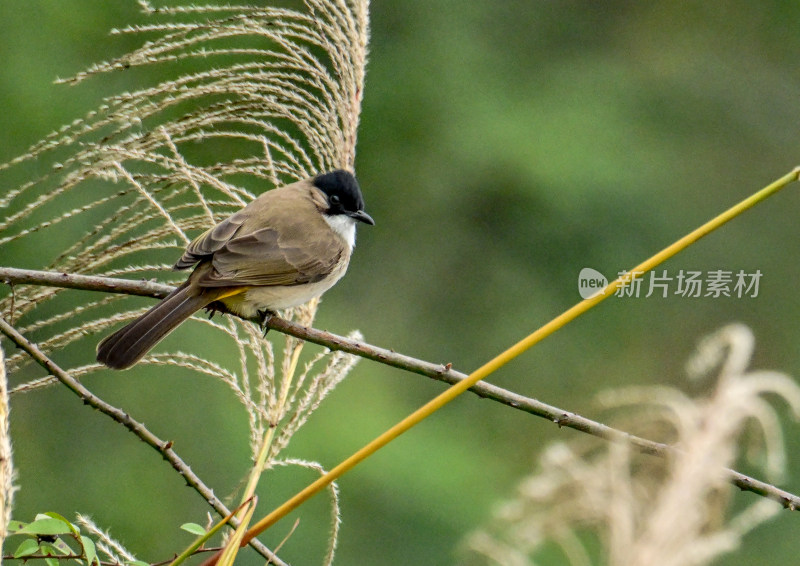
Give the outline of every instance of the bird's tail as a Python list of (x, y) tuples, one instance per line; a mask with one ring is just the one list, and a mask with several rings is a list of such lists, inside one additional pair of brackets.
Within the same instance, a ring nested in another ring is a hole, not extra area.
[(97, 360), (112, 369), (125, 369), (132, 366), (169, 333), (194, 313), (217, 299), (219, 293), (200, 292), (196, 287), (192, 287), (186, 282), (171, 293), (143, 315), (100, 342), (97, 348)]

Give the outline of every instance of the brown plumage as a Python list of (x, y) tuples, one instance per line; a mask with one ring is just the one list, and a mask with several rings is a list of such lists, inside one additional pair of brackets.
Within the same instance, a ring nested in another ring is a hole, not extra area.
[(132, 366), (171, 331), (195, 312), (216, 301), (221, 301), (231, 312), (246, 317), (302, 304), (326, 291), (345, 274), (354, 243), (356, 221), (374, 224), (372, 218), (363, 211), (363, 199), (356, 180), (350, 173), (339, 170), (268, 191), (191, 242), (173, 268), (182, 270), (197, 265), (189, 279), (142, 316), (99, 343), (97, 351), (97, 360), (113, 369), (124, 369)]

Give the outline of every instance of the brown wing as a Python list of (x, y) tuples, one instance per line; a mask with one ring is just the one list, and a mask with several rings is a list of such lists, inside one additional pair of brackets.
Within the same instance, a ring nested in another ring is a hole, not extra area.
[(246, 208), (219, 223), (199, 236), (189, 244), (181, 257), (174, 266), (174, 269), (185, 269), (192, 266), (201, 261), (210, 259), (213, 254), (223, 248), (226, 243), (231, 240), (236, 233), (241, 227), (246, 217), (243, 213)]
[(263, 194), (243, 209), (194, 240), (178, 262), (175, 267), (187, 267), (199, 261), (210, 261), (213, 269), (205, 270), (195, 281), (202, 287), (240, 286), (262, 286), (293, 285), (314, 282), (324, 278), (350, 250), (329, 227), (319, 212), (319, 197), (309, 182), (302, 181)]
[(321, 238), (311, 242), (306, 236), (302, 242), (293, 238), (279, 237), (275, 229), (263, 229), (253, 233), (233, 238), (224, 247), (214, 254), (211, 261), (214, 269), (209, 271), (198, 280), (198, 284), (204, 287), (251, 285), (258, 286), (292, 285), (315, 282), (320, 280), (330, 273), (347, 250), (335, 236), (327, 241)]

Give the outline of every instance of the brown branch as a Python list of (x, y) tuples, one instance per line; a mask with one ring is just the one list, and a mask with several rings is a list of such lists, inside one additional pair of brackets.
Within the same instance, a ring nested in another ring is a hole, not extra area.
[(95, 291), (162, 298), (171, 291), (173, 287), (152, 281), (140, 280), (133, 280), (86, 275), (70, 274), (65, 273), (0, 267), (0, 281), (10, 285), (27, 284), (68, 288)]
[[(629, 434), (579, 415), (485, 382), (480, 382), (469, 390), (477, 395), (548, 420), (559, 426), (581, 431), (606, 440), (624, 440), (643, 453), (664, 457), (674, 454), (676, 449), (666, 444), (656, 442)], [(362, 342), (353, 341), (332, 333), (302, 326), (296, 323), (273, 316), (266, 322), (269, 328), (331, 349), (349, 353), (397, 368), (451, 384), (461, 381), (468, 376), (453, 369), (450, 365), (435, 364)], [(0, 267), (0, 280), (10, 284), (20, 283), (63, 286), (72, 288), (131, 294), (161, 298), (167, 295), (174, 287), (150, 282), (25, 270)], [(729, 481), (744, 491), (749, 491), (779, 502), (787, 509), (794, 510), (800, 509), (800, 497), (770, 484), (729, 469)]]
[[(100, 411), (122, 425), (161, 454), (164, 459), (183, 477), (187, 485), (196, 491), (223, 517), (230, 515), (230, 510), (214, 495), (213, 490), (206, 485), (177, 454), (172, 448), (172, 442), (160, 439), (142, 424), (122, 410), (107, 403), (95, 395), (43, 353), (37, 346), (28, 340), (4, 319), (0, 316), (0, 331), (4, 334), (82, 400), (84, 404)], [(286, 566), (277, 556), (259, 541), (251, 540), (251, 545), (263, 556), (275, 564)], [(230, 521), (235, 528), (239, 521)]]

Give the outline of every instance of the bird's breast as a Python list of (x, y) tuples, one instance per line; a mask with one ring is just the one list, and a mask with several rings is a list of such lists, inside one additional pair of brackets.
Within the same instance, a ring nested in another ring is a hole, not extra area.
[(234, 313), (246, 318), (256, 317), (260, 311), (275, 311), (301, 305), (316, 297), (320, 296), (334, 285), (345, 274), (347, 267), (347, 262), (343, 261), (326, 277), (316, 282), (284, 286), (251, 286), (244, 292), (224, 298), (222, 302)]

